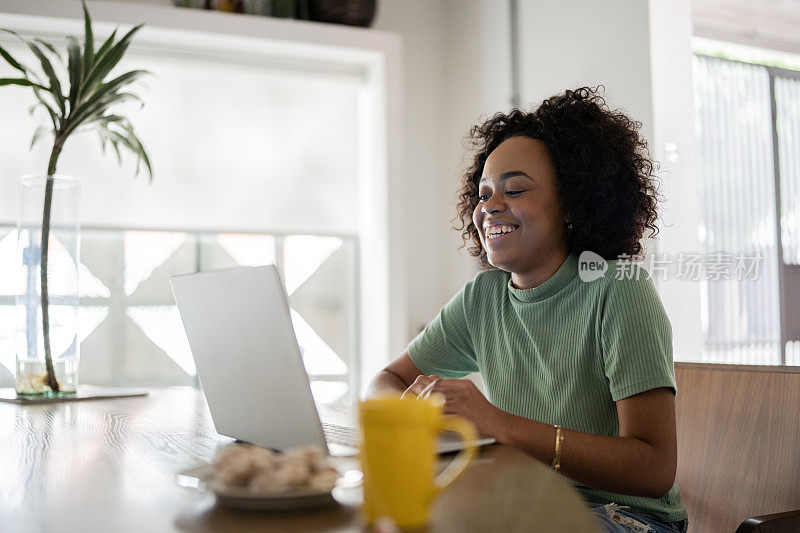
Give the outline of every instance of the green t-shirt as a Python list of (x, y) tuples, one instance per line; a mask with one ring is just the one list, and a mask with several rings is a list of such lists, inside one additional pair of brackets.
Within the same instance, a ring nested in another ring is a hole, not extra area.
[[(654, 286), (647, 273), (636, 265), (626, 264), (618, 270), (616, 261), (610, 261), (605, 276), (590, 282), (583, 282), (578, 273), (578, 258), (571, 255), (551, 278), (537, 288), (522, 290), (512, 286), (509, 273), (499, 270), (482, 271), (458, 293), (407, 347), (411, 358), (423, 374), (459, 379), (472, 372), (481, 372), (489, 400), (500, 409), (521, 416), (579, 431), (608, 436), (619, 436), (619, 425), (615, 401), (659, 387), (675, 388), (670, 324)], [(676, 484), (660, 499), (622, 495), (599, 491), (575, 484), (587, 499), (626, 505), (669, 522), (685, 519), (686, 513)]]

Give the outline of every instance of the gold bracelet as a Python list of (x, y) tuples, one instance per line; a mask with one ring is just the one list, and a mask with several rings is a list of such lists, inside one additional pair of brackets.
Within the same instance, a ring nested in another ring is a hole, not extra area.
[(553, 425), (556, 430), (555, 441), (555, 446), (553, 458), (551, 465), (551, 468), (556, 471), (558, 471), (560, 467), (561, 449), (563, 440), (562, 427), (558, 425)]

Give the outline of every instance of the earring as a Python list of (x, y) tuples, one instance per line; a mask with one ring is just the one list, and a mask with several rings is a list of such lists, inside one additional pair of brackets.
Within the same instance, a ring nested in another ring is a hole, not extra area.
[(573, 223), (571, 222), (565, 222), (565, 225), (568, 231), (572, 231), (573, 227)]

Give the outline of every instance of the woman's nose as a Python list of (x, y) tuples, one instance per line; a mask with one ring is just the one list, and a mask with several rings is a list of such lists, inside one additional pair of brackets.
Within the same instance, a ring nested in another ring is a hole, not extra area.
[(505, 205), (501, 198), (497, 194), (493, 194), (484, 202), (483, 209), (484, 213), (490, 214), (495, 213), (501, 212), (505, 209)]

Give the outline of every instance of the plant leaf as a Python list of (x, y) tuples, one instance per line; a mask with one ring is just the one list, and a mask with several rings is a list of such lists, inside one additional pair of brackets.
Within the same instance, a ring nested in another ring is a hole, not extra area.
[(82, 104), (78, 110), (79, 114), (83, 109), (87, 109), (111, 95), (126, 85), (132, 83), (142, 76), (151, 73), (145, 70), (135, 70), (126, 73), (106, 83), (100, 84), (97, 90), (93, 93), (89, 99)]
[(119, 148), (119, 142), (113, 138), (112, 132), (104, 126), (99, 126), (98, 131), (103, 147), (103, 151), (105, 154), (105, 145), (109, 140), (116, 155), (119, 165), (122, 165), (122, 161), (121, 154)]
[(54, 131), (59, 131), (59, 122), (60, 124), (59, 116), (52, 107), (47, 101), (39, 88), (34, 86), (33, 89), (35, 95), (38, 100), (40, 105), (44, 106), (51, 119), (53, 126)]
[(0, 54), (12, 67), (26, 75), (28, 74), (28, 70), (25, 66), (14, 59), (4, 48), (0, 47)]
[(100, 132), (98, 128), (98, 138), (100, 142), (101, 151), (104, 156), (106, 152), (106, 148), (107, 140)]
[(62, 114), (62, 116), (66, 114), (66, 109), (64, 97), (61, 91), (61, 84), (53, 68), (51, 63), (47, 57), (35, 43), (28, 41), (26, 42), (33, 53), (37, 56), (46, 75), (50, 83), (49, 91), (53, 96)]
[(85, 131), (89, 131), (93, 129), (97, 129), (104, 128), (111, 124), (123, 122), (128, 120), (126, 117), (118, 115), (106, 115), (102, 116), (95, 116), (91, 117), (82, 123), (82, 125), (77, 129), (75, 133), (79, 133)]
[(89, 96), (103, 80), (108, 73), (115, 67), (124, 54), (128, 47), (133, 36), (143, 25), (140, 24), (134, 27), (118, 42), (112, 46), (102, 55), (98, 55), (90, 73), (84, 83), (82, 93)]
[(84, 24), (85, 28), (84, 41), (83, 68), (83, 72), (88, 73), (92, 66), (94, 61), (94, 41), (91, 18), (88, 9), (84, 0), (82, 0), (82, 4), (84, 15)]
[[(145, 148), (135, 133), (132, 125), (128, 122), (123, 122), (118, 125), (127, 133), (126, 137), (135, 149), (133, 150), (145, 165), (148, 171), (150, 184), (152, 182), (152, 169), (148, 154), (147, 153)], [(138, 175), (138, 160), (137, 163), (137, 170), (135, 175)]]
[(54, 55), (58, 58), (59, 61), (63, 62), (63, 59), (59, 51), (55, 47), (54, 45), (39, 38), (34, 38), (34, 41), (42, 45)]
[(108, 135), (107, 135), (104, 127), (100, 126), (96, 128), (100, 144), (104, 156), (106, 151), (106, 146), (108, 142)]
[(82, 62), (80, 47), (76, 38), (72, 36), (67, 37), (68, 57), (68, 69), (70, 86), (68, 99), (70, 106), (70, 115), (75, 112), (77, 105), (79, 88), (83, 77), (83, 60)]
[(119, 115), (106, 115), (90, 120), (85, 121), (83, 125), (95, 124), (99, 127), (111, 123), (122, 122), (127, 121), (126, 117)]
[(119, 143), (116, 141), (111, 141), (111, 144), (114, 151), (116, 155), (118, 162), (119, 165), (122, 165), (122, 160), (121, 153), (119, 147)]
[(135, 174), (138, 177), (139, 167), (139, 162), (143, 160), (150, 173), (150, 181), (152, 181), (152, 173), (150, 170), (150, 164), (146, 154), (147, 153), (143, 153), (143, 147), (136, 136), (128, 134), (124, 135), (110, 129), (106, 129), (107, 134), (112, 142), (112, 147), (116, 141), (116, 143), (120, 144), (137, 157), (137, 168)]
[(143, 70), (131, 70), (108, 81), (104, 80), (117, 66), (126, 52), (134, 36), (144, 25), (134, 26), (115, 43), (118, 29), (114, 29), (95, 54), (94, 37), (91, 17), (85, 0), (81, 0), (84, 17), (83, 51), (77, 37), (67, 37), (66, 71), (69, 85), (67, 95), (62, 90), (62, 83), (50, 58), (57, 57), (59, 67), (64, 64), (64, 57), (54, 45), (39, 38), (26, 39), (14, 31), (0, 29), (13, 35), (25, 43), (41, 64), (41, 70), (30, 70), (4, 49), (0, 47), (0, 56), (16, 70), (22, 73), (21, 77), (0, 78), (0, 86), (14, 85), (31, 87), (38, 101), (31, 109), (31, 113), (39, 106), (44, 107), (52, 122), (52, 130), (43, 126), (37, 128), (31, 141), (31, 148), (49, 132), (61, 142), (77, 131), (82, 131), (94, 128), (97, 132), (104, 152), (107, 144), (111, 143), (120, 164), (122, 164), (121, 147), (127, 150), (137, 157), (137, 176), (143, 162), (152, 183), (152, 166), (147, 151), (127, 118), (121, 115), (107, 113), (112, 106), (130, 100), (142, 101), (138, 96), (122, 89), (150, 72)]
[(90, 106), (84, 106), (80, 113), (80, 115), (76, 121), (81, 123), (87, 120), (91, 120), (103, 115), (109, 110), (111, 106), (130, 100), (136, 100), (141, 101), (140, 97), (132, 93), (113, 93), (107, 95), (99, 101), (94, 103)]
[(115, 28), (97, 52), (93, 56), (91, 64), (87, 67), (85, 61), (83, 74), (84, 78), (78, 92), (79, 92), (79, 100), (82, 99), (83, 94), (91, 89), (87, 83), (89, 77), (92, 71), (92, 68), (98, 59), (104, 56), (113, 44), (118, 28)]
[[(35, 72), (26, 69), (26, 73), (29, 78), (32, 76), (41, 87), (53, 96), (53, 98), (62, 113), (59, 117), (63, 116), (65, 113), (64, 96), (61, 92), (60, 82), (53, 69), (49, 60), (35, 43), (24, 38), (18, 33), (12, 30), (4, 29), (0, 29), (0, 31), (13, 35), (28, 46), (31, 50), (39, 59), (43, 69), (50, 82), (50, 87), (45, 87)], [(54, 123), (58, 121), (54, 116), (54, 111), (46, 102), (39, 92), (39, 87), (33, 86), (34, 92), (39, 100), (44, 103), (48, 110)]]
[[(94, 60), (93, 65), (97, 60), (97, 59), (103, 56), (113, 44), (118, 28), (115, 28), (110, 35), (97, 51), (94, 55)], [(91, 70), (86, 70), (85, 73), (87, 77)]]
[(76, 116), (72, 117), (65, 125), (62, 135), (68, 135), (77, 128), (81, 127), (84, 123), (93, 121), (103, 116), (111, 105), (118, 104), (128, 100), (141, 100), (137, 95), (130, 93), (118, 93), (110, 94), (99, 102), (94, 103), (92, 107), (83, 106)]
[[(30, 69), (20, 62), (14, 61), (15, 64), (21, 68), (22, 68), (27, 77), (34, 80), (38, 83), (42, 83), (37, 73)], [(0, 32), (8, 33), (14, 36), (19, 40), (25, 44), (30, 46), (30, 43), (18, 33), (12, 30), (7, 29), (3, 28)], [(4, 50), (8, 56), (2, 55), (7, 60), (11, 57), (8, 52)]]
[(26, 78), (0, 78), (0, 86), (13, 85), (23, 86), (30, 87), (36, 87), (46, 91), (50, 90), (46, 87), (38, 84), (31, 81)]
[(43, 135), (50, 133), (51, 131), (50, 129), (44, 126), (39, 126), (35, 131), (28, 150), (32, 150), (37, 141), (41, 139)]

